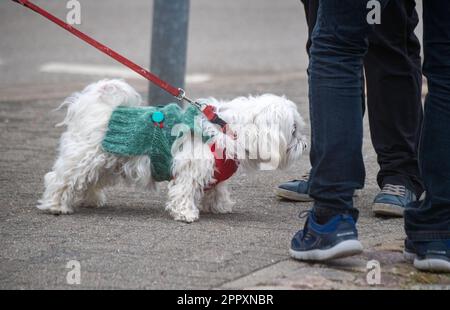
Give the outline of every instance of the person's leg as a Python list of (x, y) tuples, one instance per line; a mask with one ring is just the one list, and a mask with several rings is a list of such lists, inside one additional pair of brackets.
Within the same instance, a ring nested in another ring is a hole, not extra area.
[(362, 117), (362, 72), (363, 58), (367, 51), (370, 28), (366, 20), (367, 10), (365, 1), (339, 0), (320, 1), (318, 20), (312, 34), (312, 44), (310, 54), (309, 79), (309, 91), (312, 134), (314, 142), (311, 148), (310, 158), (312, 165), (310, 185), (310, 194), (315, 200), (314, 211), (318, 217), (325, 221), (336, 214), (349, 213), (356, 219), (358, 211), (353, 207), (353, 194), (355, 189), (363, 187), (365, 175), (361, 149), (362, 145), (363, 126)]
[(306, 46), (307, 52), (309, 56), (309, 51), (312, 43), (311, 38), (311, 34), (313, 30), (317, 20), (318, 9), (319, 7), (319, 1), (321, 0), (302, 0), (302, 2), (304, 6), (305, 13), (308, 29), (308, 40)]
[(369, 49), (364, 61), (367, 81), (367, 98), (372, 142), (375, 149), (380, 167), (377, 180), (382, 192), (376, 197), (373, 209), (376, 214), (393, 215), (402, 216), (405, 205), (421, 195), (423, 191), (423, 186), (419, 174), (417, 151), (422, 119), (421, 89), (422, 83), (420, 48), (420, 43), (414, 33), (418, 20), (414, 0), (391, 0), (387, 5), (381, 16), (381, 24), (374, 26), (374, 30), (369, 37)]
[(446, 0), (423, 1), (424, 39), (424, 59), (423, 72), (427, 78), (429, 92), (426, 98), (425, 107), (425, 115), (419, 151), (420, 168), (426, 191), (426, 199), (416, 208), (408, 208), (405, 212), (405, 230), (407, 235), (406, 250), (414, 252), (417, 256), (414, 263), (417, 268), (425, 270), (444, 271), (450, 272), (450, 18), (450, 2)]
[[(309, 195), (309, 183), (310, 171), (304, 173), (297, 179), (292, 180), (281, 184), (275, 189), (275, 193), (278, 197), (292, 201), (307, 202), (314, 201)], [(306, 51), (309, 57), (312, 42), (311, 39), (311, 34), (313, 30), (317, 20), (318, 9), (319, 5), (319, 0), (300, 0), (303, 4), (308, 28), (308, 38), (306, 46)], [(314, 139), (311, 136), (310, 148), (313, 148)]]
[[(362, 73), (363, 59), (368, 49), (368, 35), (371, 29), (366, 18), (368, 12), (365, 1), (343, 0), (320, 1), (318, 19), (312, 34), (312, 44), (310, 52), (309, 81), (309, 92), (312, 134), (313, 143), (310, 155), (312, 166), (310, 184), (310, 194), (314, 199), (314, 207), (306, 222), (304, 229), (297, 232), (291, 243), (291, 254), (294, 258), (302, 260), (323, 260), (360, 253), (362, 248), (357, 239), (356, 223), (358, 212), (353, 206), (353, 194), (355, 189), (363, 187), (365, 175), (362, 151), (363, 124), (362, 119)], [(385, 0), (381, 4), (387, 4)]]
[[(313, 201), (313, 198), (309, 194), (309, 190), (310, 170), (302, 175), (299, 179), (292, 180), (281, 184), (275, 189), (275, 193), (278, 197), (292, 201), (307, 202)], [(308, 38), (306, 46), (306, 50), (309, 57), (310, 54), (310, 49), (312, 44), (311, 35), (316, 24), (320, 0), (300, 0), (303, 4), (308, 28)], [(361, 68), (361, 90), (362, 88), (361, 95), (362, 112), (364, 115), (365, 107), (365, 96), (364, 89), (365, 81), (363, 71)], [(311, 132), (311, 138), (310, 149), (314, 150), (314, 140)]]
[[(275, 194), (280, 198), (289, 200), (293, 201), (306, 202), (310, 202), (314, 200), (309, 194), (309, 190), (310, 170), (309, 172), (304, 173), (297, 179), (292, 180), (281, 184), (275, 189)], [(309, 57), (310, 55), (310, 49), (312, 44), (311, 35), (317, 20), (318, 11), (319, 5), (320, 0), (301, 0), (304, 6), (305, 15), (308, 28), (308, 38), (306, 46), (306, 51)], [(310, 149), (313, 149), (314, 140), (311, 131), (311, 136)]]

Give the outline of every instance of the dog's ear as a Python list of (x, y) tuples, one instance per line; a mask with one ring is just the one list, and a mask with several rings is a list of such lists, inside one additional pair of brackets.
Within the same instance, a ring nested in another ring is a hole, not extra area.
[(247, 136), (250, 154), (254, 154), (253, 158), (249, 157), (251, 159), (256, 159), (256, 161), (260, 170), (274, 170), (285, 166), (286, 162), (287, 144), (286, 139), (283, 134), (281, 124), (283, 117), (279, 112), (279, 109), (274, 108), (274, 106), (270, 105), (259, 111), (254, 117), (252, 126), (247, 131)]
[(282, 168), (286, 165), (287, 145), (286, 140), (281, 130), (280, 126), (277, 126), (277, 124), (272, 124), (272, 126), (265, 128), (261, 128), (260, 133), (259, 131), (258, 147), (260, 159), (259, 170), (274, 170)]
[(244, 155), (246, 159), (251, 160), (258, 160), (259, 156), (258, 144), (259, 138), (259, 130), (256, 124), (252, 123), (250, 124), (243, 125), (240, 131), (241, 135), (239, 138), (240, 143), (243, 147), (245, 151)]

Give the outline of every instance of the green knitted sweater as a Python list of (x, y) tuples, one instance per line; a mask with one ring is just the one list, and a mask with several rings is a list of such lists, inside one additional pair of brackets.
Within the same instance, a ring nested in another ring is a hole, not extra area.
[(182, 123), (188, 126), (192, 132), (200, 126), (194, 124), (195, 117), (200, 114), (199, 110), (192, 106), (188, 107), (184, 112), (176, 103), (172, 103), (165, 106), (151, 107), (140, 107), (118, 106), (113, 112), (109, 122), (107, 131), (102, 143), (104, 151), (121, 156), (139, 156), (146, 155), (150, 157), (152, 176), (156, 181), (165, 181), (171, 179), (172, 156), (171, 151), (172, 146), (177, 137), (172, 135), (171, 132), (174, 125)]

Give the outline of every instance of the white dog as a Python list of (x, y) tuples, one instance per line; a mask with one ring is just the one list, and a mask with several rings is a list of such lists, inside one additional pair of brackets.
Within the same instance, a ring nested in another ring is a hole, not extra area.
[[(252, 169), (281, 169), (298, 159), (306, 145), (305, 140), (300, 131), (304, 124), (294, 103), (283, 97), (267, 94), (257, 97), (240, 97), (228, 102), (220, 102), (214, 99), (204, 101), (214, 106), (218, 115), (227, 122), (233, 135), (226, 134), (210, 123), (203, 117), (199, 117), (203, 132), (210, 138), (209, 142), (192, 132), (178, 136), (171, 149), (172, 162), (171, 167), (171, 179), (168, 184), (168, 200), (166, 208), (174, 219), (186, 222), (193, 222), (199, 218), (199, 211), (219, 213), (231, 213), (233, 203), (230, 198), (226, 181), (218, 183), (215, 178), (217, 171), (217, 157), (210, 149), (213, 142), (216, 149), (224, 152), (225, 159), (235, 161), (241, 167)], [(63, 104), (69, 105), (66, 119), (59, 125), (67, 125), (67, 130), (62, 135), (59, 147), (59, 154), (52, 170), (45, 175), (45, 191), (37, 208), (56, 214), (71, 214), (77, 205), (94, 206), (101, 206), (105, 204), (104, 188), (113, 185), (122, 180), (146, 189), (155, 188), (156, 178), (152, 174), (150, 155), (122, 156), (108, 152), (102, 146), (112, 114), (119, 107), (135, 107), (143, 105), (141, 97), (131, 86), (120, 80), (102, 80), (89, 86), (81, 92), (69, 97)]]

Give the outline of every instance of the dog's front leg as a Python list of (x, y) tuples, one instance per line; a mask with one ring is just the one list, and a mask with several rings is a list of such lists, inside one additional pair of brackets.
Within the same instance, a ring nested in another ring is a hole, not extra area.
[(168, 191), (168, 201), (166, 205), (166, 209), (175, 220), (181, 221), (189, 223), (196, 221), (199, 217), (199, 210), (197, 206), (198, 196), (200, 196), (200, 189), (195, 186), (193, 186), (195, 181), (191, 179), (184, 179), (180, 180), (178, 178), (169, 182)]
[(228, 188), (227, 181), (215, 185), (213, 188), (206, 190), (202, 202), (202, 212), (208, 212), (222, 214), (231, 213), (235, 202), (231, 200), (230, 195)]
[(166, 208), (174, 219), (190, 223), (199, 219), (199, 205), (204, 192), (204, 188), (212, 183), (214, 171), (214, 158), (208, 146), (203, 144), (202, 139), (193, 139), (193, 141), (185, 141), (179, 151), (174, 154), (172, 170), (173, 178), (169, 183), (168, 188), (168, 200)]

